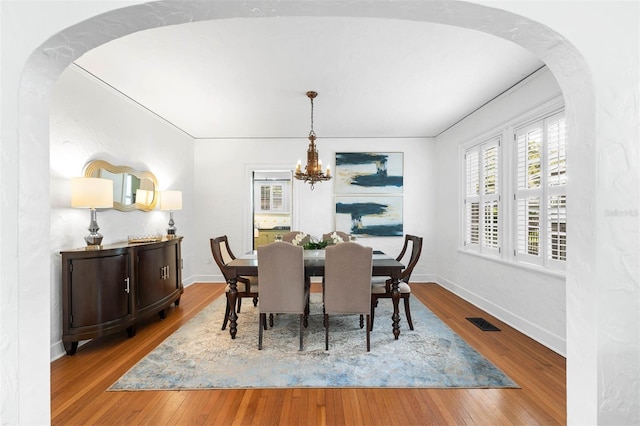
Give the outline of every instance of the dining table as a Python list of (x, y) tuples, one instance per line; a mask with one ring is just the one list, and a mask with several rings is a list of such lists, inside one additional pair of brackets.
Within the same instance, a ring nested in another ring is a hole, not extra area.
[[(399, 282), (404, 266), (401, 262), (381, 251), (374, 250), (372, 256), (372, 276), (382, 276), (389, 277), (392, 281), (392, 301), (393, 305), (392, 328), (394, 339), (398, 340), (400, 333), (400, 326), (399, 303), (400, 297)], [(238, 316), (236, 312), (237, 290), (237, 277), (244, 276), (258, 276), (258, 264), (257, 253), (255, 250), (231, 260), (226, 266), (232, 271), (231, 278), (227, 280), (229, 287), (228, 293), (230, 309), (229, 316), (229, 329), (232, 340), (236, 338)], [(324, 277), (325, 261), (324, 250), (304, 250), (305, 282), (309, 282), (311, 277)]]

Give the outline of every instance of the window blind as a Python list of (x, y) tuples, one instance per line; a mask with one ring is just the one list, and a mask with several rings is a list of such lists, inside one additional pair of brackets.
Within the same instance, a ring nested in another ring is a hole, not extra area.
[(561, 112), (536, 121), (515, 131), (516, 190), (514, 195), (515, 207), (515, 257), (519, 260), (547, 267), (562, 268), (566, 257), (566, 149), (564, 113)]
[(486, 253), (498, 253), (500, 246), (500, 213), (499, 209), (500, 171), (500, 137), (498, 136), (474, 146), (465, 151), (465, 215), (464, 224), (465, 246), (470, 249)]

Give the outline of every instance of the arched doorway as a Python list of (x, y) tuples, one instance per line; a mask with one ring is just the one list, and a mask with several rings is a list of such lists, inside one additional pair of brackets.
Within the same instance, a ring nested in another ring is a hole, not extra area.
[[(17, 285), (19, 308), (26, 306), (48, 325), (49, 319), (49, 295), (29, 283), (48, 282), (50, 271), (47, 224), (49, 220), (50, 208), (47, 197), (30, 198), (28, 194), (37, 194), (43, 191), (37, 188), (49, 182), (48, 155), (34, 160), (30, 153), (48, 151), (49, 131), (49, 102), (50, 90), (60, 73), (79, 55), (110, 40), (140, 30), (207, 19), (219, 19), (256, 16), (256, 8), (263, 4), (241, 3), (179, 4), (158, 2), (150, 4), (128, 7), (97, 16), (58, 33), (40, 47), (32, 56), (26, 66), (22, 81), (19, 138), (20, 149), (18, 170), (20, 176), (18, 234), (19, 247), (18, 260), (19, 279)], [(461, 2), (448, 2), (446, 8), (439, 2), (410, 3), (408, 7), (398, 7), (393, 2), (367, 3), (365, 8), (356, 1), (346, 6), (333, 3), (320, 3), (312, 9), (303, 3), (279, 3), (260, 12), (260, 16), (335, 16), (391, 18), (433, 22), (459, 26), (486, 32), (514, 41), (538, 55), (556, 76), (565, 96), (570, 137), (569, 142), (573, 153), (583, 153), (579, 157), (592, 161), (589, 151), (594, 144), (593, 96), (581, 57), (562, 37), (542, 25), (519, 16), (478, 5)], [(567, 278), (567, 293), (578, 293), (576, 281), (580, 281), (581, 293), (594, 294), (595, 278), (588, 276), (590, 271), (576, 271), (572, 265), (588, 265), (594, 256), (588, 240), (580, 253), (574, 253), (569, 259)], [(25, 322), (17, 332), (27, 350), (48, 352), (49, 341), (38, 334), (33, 341), (27, 341), (27, 336), (34, 336), (29, 327), (36, 321)], [(571, 198), (577, 200), (589, 200), (588, 194), (593, 188), (593, 181), (573, 181), (568, 190)], [(580, 162), (570, 165), (579, 176), (588, 176), (593, 164)], [(72, 44), (75, 48), (72, 55), (51, 55), (52, 51)], [(573, 312), (568, 306), (567, 323), (579, 323), (581, 319), (572, 317)], [(44, 234), (44, 241), (31, 238), (35, 228)], [(37, 377), (34, 381), (38, 383), (48, 383), (48, 378)], [(514, 33), (514, 29), (523, 28), (522, 22), (527, 22), (526, 29)], [(584, 222), (589, 219), (586, 214), (577, 219)], [(587, 259), (575, 263), (576, 255)], [(567, 353), (572, 354), (570, 341)], [(593, 236), (581, 236), (582, 241)], [(33, 258), (40, 259), (35, 266)], [(580, 146), (571, 141), (581, 141)]]

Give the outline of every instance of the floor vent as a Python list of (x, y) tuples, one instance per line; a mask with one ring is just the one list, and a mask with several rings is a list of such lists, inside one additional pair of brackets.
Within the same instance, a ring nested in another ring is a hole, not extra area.
[(465, 318), (469, 321), (475, 325), (479, 328), (484, 331), (499, 331), (501, 330), (483, 318)]

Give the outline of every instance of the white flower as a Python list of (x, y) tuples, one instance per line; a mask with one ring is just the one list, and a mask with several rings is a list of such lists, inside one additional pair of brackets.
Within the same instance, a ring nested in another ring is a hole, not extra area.
[(342, 238), (335, 232), (333, 232), (331, 236), (332, 242), (334, 244), (336, 244), (344, 242)]
[(300, 245), (304, 239), (305, 239), (306, 235), (305, 233), (298, 233), (294, 238), (292, 242), (295, 245)]

